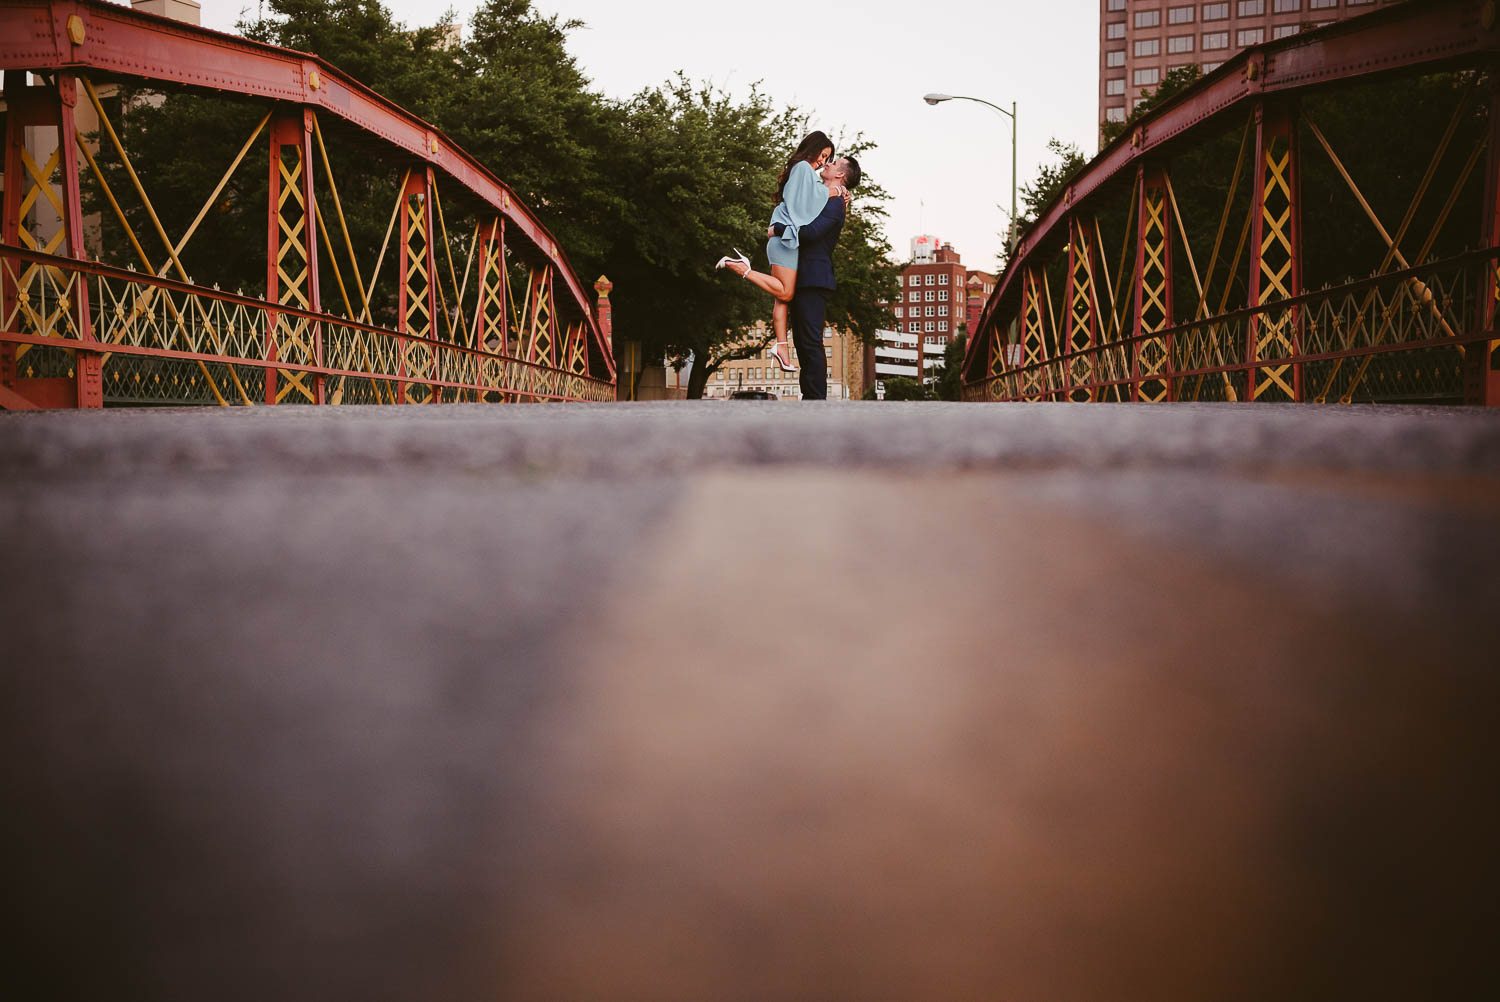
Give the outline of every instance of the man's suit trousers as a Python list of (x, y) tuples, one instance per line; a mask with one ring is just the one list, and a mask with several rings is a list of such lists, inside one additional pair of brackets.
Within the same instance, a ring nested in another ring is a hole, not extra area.
[(790, 304), (790, 317), (794, 345), (797, 352), (802, 400), (823, 400), (827, 398), (827, 371), (824, 352), (823, 334), (828, 290), (820, 288), (802, 288), (798, 287)]

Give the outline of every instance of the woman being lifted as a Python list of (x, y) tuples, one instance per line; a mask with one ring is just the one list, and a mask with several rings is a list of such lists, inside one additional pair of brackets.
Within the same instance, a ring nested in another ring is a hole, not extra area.
[(793, 372), (787, 341), (788, 305), (794, 296), (799, 258), (798, 229), (817, 219), (829, 197), (849, 198), (847, 190), (837, 183), (825, 183), (817, 173), (833, 155), (833, 144), (822, 131), (814, 131), (801, 141), (778, 178), (776, 204), (772, 214), (766, 248), (771, 274), (755, 272), (746, 256), (736, 248), (734, 257), (724, 256), (715, 267), (727, 267), (774, 296), (772, 320), (775, 337), (774, 357), (784, 371)]

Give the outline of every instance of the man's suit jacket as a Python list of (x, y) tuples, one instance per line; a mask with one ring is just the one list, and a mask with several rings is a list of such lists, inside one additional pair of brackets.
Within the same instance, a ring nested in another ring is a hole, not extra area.
[(843, 198), (830, 197), (818, 217), (798, 230), (799, 259), (796, 288), (836, 289), (836, 283), (831, 257), (832, 251), (839, 237), (846, 218)]

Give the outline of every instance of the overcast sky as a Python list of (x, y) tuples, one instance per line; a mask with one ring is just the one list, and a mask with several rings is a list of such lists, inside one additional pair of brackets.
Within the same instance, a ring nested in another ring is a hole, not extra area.
[[(1019, 173), (1022, 184), (1034, 176), (1051, 136), (1075, 143), (1090, 157), (1097, 147), (1098, 0), (992, 0), (988, 2), (921, 3), (910, 0), (838, 0), (802, 5), (694, 0), (534, 0), (539, 11), (586, 22), (570, 39), (569, 48), (598, 91), (619, 98), (666, 80), (678, 70), (743, 95), (756, 80), (780, 104), (796, 104), (834, 138), (860, 131), (879, 145), (861, 163), (891, 194), (887, 234), (899, 259), (907, 256), (910, 238), (925, 231), (953, 243), (968, 266), (992, 269), (1003, 239), (1011, 190), (1010, 119), (980, 104), (956, 101), (929, 107), (920, 98), (932, 91), (980, 97), (1007, 108), (1016, 101), (1019, 121)], [(451, 5), (464, 21), (477, 4), (469, 0), (455, 3), (385, 0), (398, 19), (412, 25), (431, 24)], [(202, 0), (204, 26), (231, 31), (243, 7), (254, 11), (254, 0)]]

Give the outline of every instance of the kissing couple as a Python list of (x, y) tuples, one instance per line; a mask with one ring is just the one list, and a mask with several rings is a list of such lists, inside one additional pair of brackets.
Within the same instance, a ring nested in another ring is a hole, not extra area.
[(822, 131), (814, 131), (802, 140), (778, 177), (775, 204), (767, 234), (766, 251), (771, 273), (753, 272), (750, 260), (736, 248), (735, 255), (722, 257), (715, 267), (727, 268), (773, 295), (774, 356), (784, 372), (794, 372), (787, 343), (788, 318), (790, 313), (800, 369), (799, 381), (803, 400), (827, 399), (827, 372), (822, 341), (827, 297), (836, 287), (831, 255), (845, 222), (852, 191), (862, 179), (859, 164), (851, 157), (834, 158), (834, 145)]

